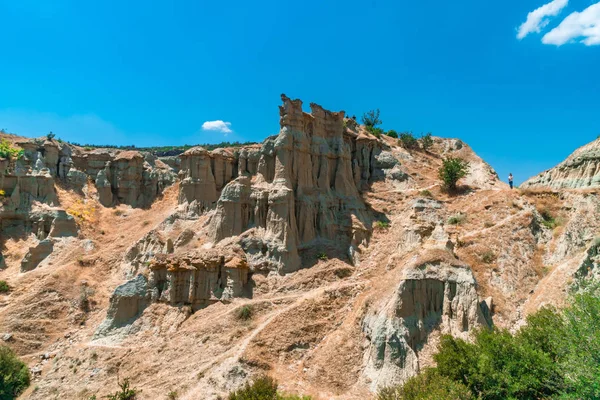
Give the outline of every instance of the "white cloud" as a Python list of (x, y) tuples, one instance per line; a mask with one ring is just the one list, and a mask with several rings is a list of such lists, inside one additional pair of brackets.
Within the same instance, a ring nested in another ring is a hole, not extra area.
[(554, 0), (528, 13), (527, 20), (518, 28), (517, 39), (524, 39), (529, 34), (535, 32), (540, 33), (542, 29), (548, 25), (549, 21), (549, 17), (557, 16), (568, 4), (568, 0)]
[(231, 123), (229, 122), (225, 122), (221, 120), (216, 120), (214, 121), (207, 121), (202, 124), (202, 130), (207, 131), (215, 131), (220, 132), (226, 134), (228, 134), (234, 132), (230, 129)]
[(542, 41), (545, 44), (551, 44), (559, 46), (578, 38), (584, 38), (580, 41), (588, 46), (596, 45), (600, 45), (600, 2), (590, 6), (581, 12), (574, 12), (569, 15), (555, 28), (543, 36)]

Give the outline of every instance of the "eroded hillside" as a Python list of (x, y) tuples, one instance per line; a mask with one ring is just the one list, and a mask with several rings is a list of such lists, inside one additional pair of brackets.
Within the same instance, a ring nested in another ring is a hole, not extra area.
[[(278, 379), (282, 390), (312, 395), (316, 399), (366, 399), (379, 388), (403, 381), (429, 364), (441, 332), (466, 338), (474, 327), (495, 325), (512, 329), (522, 324), (525, 316), (545, 304), (560, 305), (574, 277), (595, 273), (599, 202), (594, 188), (554, 191), (550, 189), (512, 190), (461, 140), (436, 138), (430, 150), (404, 148), (395, 138), (374, 136), (342, 112), (331, 112), (311, 103), (311, 113), (302, 112), (302, 102), (282, 96), (279, 133), (258, 145), (209, 151), (195, 147), (176, 157), (158, 158), (146, 153), (102, 149), (88, 150), (51, 140), (10, 139), (25, 151), (20, 160), (1, 160), (2, 269), (0, 275), (13, 289), (0, 297), (0, 334), (31, 367), (36, 380), (23, 397), (34, 399), (86, 399), (95, 394), (98, 398), (116, 389), (118, 379), (128, 377), (144, 399), (159, 399), (176, 390), (180, 399), (220, 399), (253, 376), (266, 373)], [(460, 193), (450, 196), (441, 190), (438, 170), (445, 156), (469, 160), (470, 172), (460, 183)]]

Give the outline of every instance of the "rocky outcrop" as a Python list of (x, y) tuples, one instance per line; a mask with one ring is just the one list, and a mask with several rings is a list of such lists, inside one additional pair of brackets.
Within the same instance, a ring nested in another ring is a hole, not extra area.
[(368, 347), (365, 356), (367, 363), (364, 373), (371, 383), (372, 390), (402, 382), (418, 373), (420, 368), (418, 354), (427, 340), (429, 333), (436, 329), (460, 337), (465, 337), (472, 328), (490, 323), (485, 318), (487, 307), (478, 298), (475, 280), (469, 267), (462, 264), (447, 252), (437, 251), (426, 259), (421, 259), (405, 269), (397, 289), (387, 302), (370, 313), (363, 319), (363, 327), (368, 343)]
[(543, 172), (520, 185), (521, 188), (537, 188), (541, 187), (555, 189), (572, 189), (593, 188), (600, 187), (600, 138), (588, 144), (581, 147), (574, 152), (566, 159), (555, 167)]
[[(93, 180), (97, 188), (100, 202), (105, 206), (111, 206), (115, 204), (127, 204), (133, 207), (149, 207), (156, 198), (162, 193), (164, 189), (175, 181), (175, 173), (165, 164), (151, 157), (149, 162), (143, 154), (137, 151), (111, 151), (99, 149), (87, 152), (79, 152), (73, 155), (74, 164), (77, 170), (83, 172)], [(80, 181), (80, 177), (75, 177)]]
[(172, 305), (179, 304), (191, 305), (194, 309), (205, 306), (213, 302), (241, 296), (245, 285), (248, 281), (248, 267), (245, 256), (241, 250), (214, 249), (209, 251), (189, 253), (181, 256), (169, 255), (157, 255), (150, 264), (149, 290), (153, 301), (164, 302)]
[[(369, 135), (352, 131), (344, 126), (344, 112), (329, 112), (313, 102), (310, 114), (302, 111), (302, 102), (282, 96), (283, 104), (280, 108), (280, 134), (266, 139), (259, 151), (243, 149), (239, 154), (238, 169), (239, 176), (224, 187), (211, 220), (211, 239), (216, 242), (228, 237), (241, 235), (240, 243), (246, 252), (253, 267), (274, 269), (283, 272), (297, 270), (300, 265), (299, 250), (323, 243), (346, 249), (353, 260), (357, 258), (357, 249), (352, 246), (367, 241), (371, 223), (370, 216), (359, 192), (373, 180), (382, 176), (375, 157), (381, 153), (381, 143)], [(214, 179), (207, 167), (209, 156), (204, 152), (203, 168), (199, 162), (194, 170), (205, 171), (200, 175), (203, 183), (211, 187), (202, 193), (210, 200), (214, 198), (216, 192), (210, 184)]]
[(143, 311), (149, 303), (148, 286), (148, 282), (146, 277), (142, 275), (138, 275), (137, 277), (117, 287), (111, 297), (107, 315), (105, 319), (98, 328), (94, 335), (94, 339), (98, 339), (107, 336), (114, 330), (130, 326)]
[(41, 241), (34, 247), (30, 247), (27, 253), (24, 257), (21, 262), (21, 272), (25, 272), (30, 271), (34, 269), (47, 257), (52, 253), (54, 245), (51, 240), (46, 239)]

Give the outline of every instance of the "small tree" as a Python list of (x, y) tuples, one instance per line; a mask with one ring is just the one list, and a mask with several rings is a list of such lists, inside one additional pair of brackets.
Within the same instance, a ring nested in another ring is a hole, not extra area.
[(30, 379), (29, 370), (24, 362), (18, 359), (12, 350), (6, 346), (0, 346), (0, 400), (9, 400), (14, 399), (20, 395), (30, 384)]
[(130, 383), (128, 378), (125, 378), (121, 384), (119, 382), (120, 390), (111, 395), (105, 396), (109, 400), (137, 400), (137, 394), (142, 391), (135, 388), (131, 388)]
[(47, 135), (47, 139), (50, 140), (52, 140), (55, 136), (55, 135), (51, 130)]
[(431, 132), (429, 132), (426, 134), (421, 136), (421, 146), (424, 151), (428, 151), (431, 146), (433, 145), (433, 141)]
[(396, 131), (395, 130), (391, 130), (386, 133), (388, 137), (396, 138), (397, 140), (398, 136), (398, 135)]
[(443, 183), (443, 188), (449, 192), (454, 192), (457, 188), (457, 184), (458, 180), (466, 176), (468, 172), (469, 168), (469, 163), (465, 160), (458, 158), (449, 157), (443, 160), (443, 163), (439, 170), (439, 176)]
[(417, 140), (412, 133), (413, 132), (402, 132), (400, 135), (400, 139), (399, 139), (402, 146), (407, 149), (413, 149), (417, 147), (418, 146), (418, 142)]
[(362, 122), (367, 128), (371, 127), (372, 128), (377, 126), (381, 124), (382, 122), (379, 117), (380, 117), (380, 111), (381, 110), (377, 109), (375, 110), (371, 110), (364, 114), (363, 114), (362, 118)]

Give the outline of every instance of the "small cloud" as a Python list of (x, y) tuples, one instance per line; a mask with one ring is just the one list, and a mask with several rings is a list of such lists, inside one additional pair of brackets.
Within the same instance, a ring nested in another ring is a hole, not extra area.
[(230, 129), (231, 123), (229, 122), (225, 122), (221, 120), (216, 120), (214, 121), (207, 121), (202, 124), (202, 130), (207, 131), (215, 131), (220, 132), (226, 134), (228, 134), (234, 132)]
[(550, 44), (559, 46), (578, 38), (583, 38), (581, 42), (588, 46), (596, 45), (600, 45), (600, 2), (592, 5), (580, 12), (574, 12), (569, 15), (555, 28), (543, 36), (542, 41), (545, 44)]
[(529, 34), (535, 32), (540, 33), (542, 29), (548, 25), (549, 21), (549, 17), (557, 16), (568, 4), (568, 0), (554, 0), (528, 13), (527, 20), (518, 28), (517, 39), (524, 39)]

